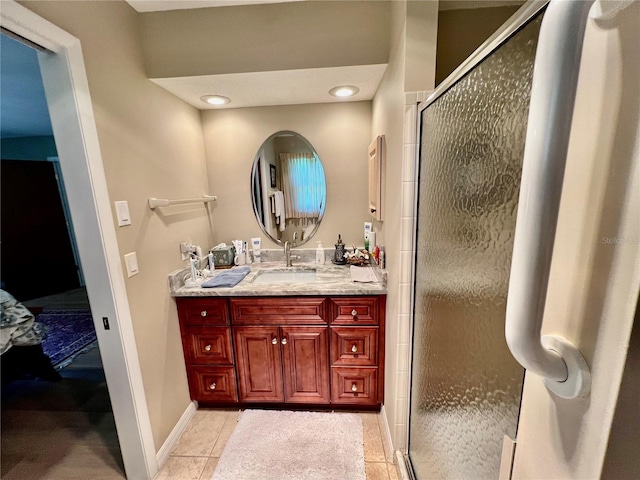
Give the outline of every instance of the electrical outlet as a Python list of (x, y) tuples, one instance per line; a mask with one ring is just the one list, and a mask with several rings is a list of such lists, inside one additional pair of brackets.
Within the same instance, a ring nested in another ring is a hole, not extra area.
[(181, 241), (180, 246), (181, 257), (183, 261), (189, 259), (192, 252), (194, 252), (194, 246), (189, 242), (182, 242)]

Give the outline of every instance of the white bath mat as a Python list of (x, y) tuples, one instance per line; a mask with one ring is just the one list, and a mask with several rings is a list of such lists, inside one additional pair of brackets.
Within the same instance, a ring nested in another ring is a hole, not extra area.
[(237, 426), (227, 443), (213, 475), (214, 480), (366, 480), (364, 460), (362, 421), (358, 415), (346, 413), (300, 412), (292, 411), (247, 410), (242, 413)]

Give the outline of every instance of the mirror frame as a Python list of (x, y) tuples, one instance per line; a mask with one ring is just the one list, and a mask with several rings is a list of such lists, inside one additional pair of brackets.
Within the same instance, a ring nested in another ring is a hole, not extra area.
[[(274, 133), (264, 140), (260, 145), (253, 160), (250, 181), (250, 189), (252, 200), (252, 204), (254, 212), (254, 217), (260, 228), (269, 239), (280, 245), (284, 244), (281, 240), (274, 238), (267, 230), (264, 224), (260, 220), (260, 210), (257, 204), (256, 193), (254, 189), (255, 179), (258, 173), (259, 159), (264, 145), (276, 137), (284, 135), (290, 135), (298, 137), (309, 149), (321, 164), (325, 179), (325, 190), (327, 181), (326, 171), (321, 159), (313, 145), (303, 136), (297, 132), (289, 130), (281, 130)], [(312, 239), (320, 227), (326, 208), (329, 193), (325, 193), (325, 200), (317, 220), (316, 228), (304, 239), (298, 240), (294, 246), (299, 247), (305, 244)], [(269, 175), (269, 172), (263, 173)]]

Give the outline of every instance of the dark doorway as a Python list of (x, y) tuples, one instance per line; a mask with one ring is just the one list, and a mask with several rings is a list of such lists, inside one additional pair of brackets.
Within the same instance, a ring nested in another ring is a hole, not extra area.
[(1, 262), (2, 266), (1, 279), (3, 288), (19, 299), (24, 300), (60, 293), (80, 287), (78, 268), (74, 256), (61, 200), (58, 189), (54, 164), (47, 161), (28, 161), (2, 160), (0, 164), (1, 188), (0, 200), (1, 232)]

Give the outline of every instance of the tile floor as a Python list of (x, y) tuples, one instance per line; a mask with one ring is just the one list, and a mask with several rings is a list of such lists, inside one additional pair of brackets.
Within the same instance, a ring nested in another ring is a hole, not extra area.
[[(0, 477), (4, 480), (44, 479), (49, 480), (125, 480), (125, 476), (112, 414), (98, 350), (94, 349), (80, 357), (62, 372), (64, 378), (61, 382), (19, 381), (2, 390)], [(227, 440), (235, 428), (240, 411), (198, 410), (191, 421), (155, 480), (210, 480)], [(379, 413), (360, 413), (363, 424), (365, 464), (367, 480), (397, 480), (396, 467), (385, 458), (385, 448), (379, 425)]]
[[(190, 422), (159, 473), (155, 480), (210, 480), (227, 441), (234, 429), (240, 415), (240, 411), (210, 410), (198, 410)], [(367, 480), (398, 480), (395, 465), (391, 464), (385, 456), (385, 444), (380, 430), (378, 413), (359, 413), (363, 423), (365, 465)]]

